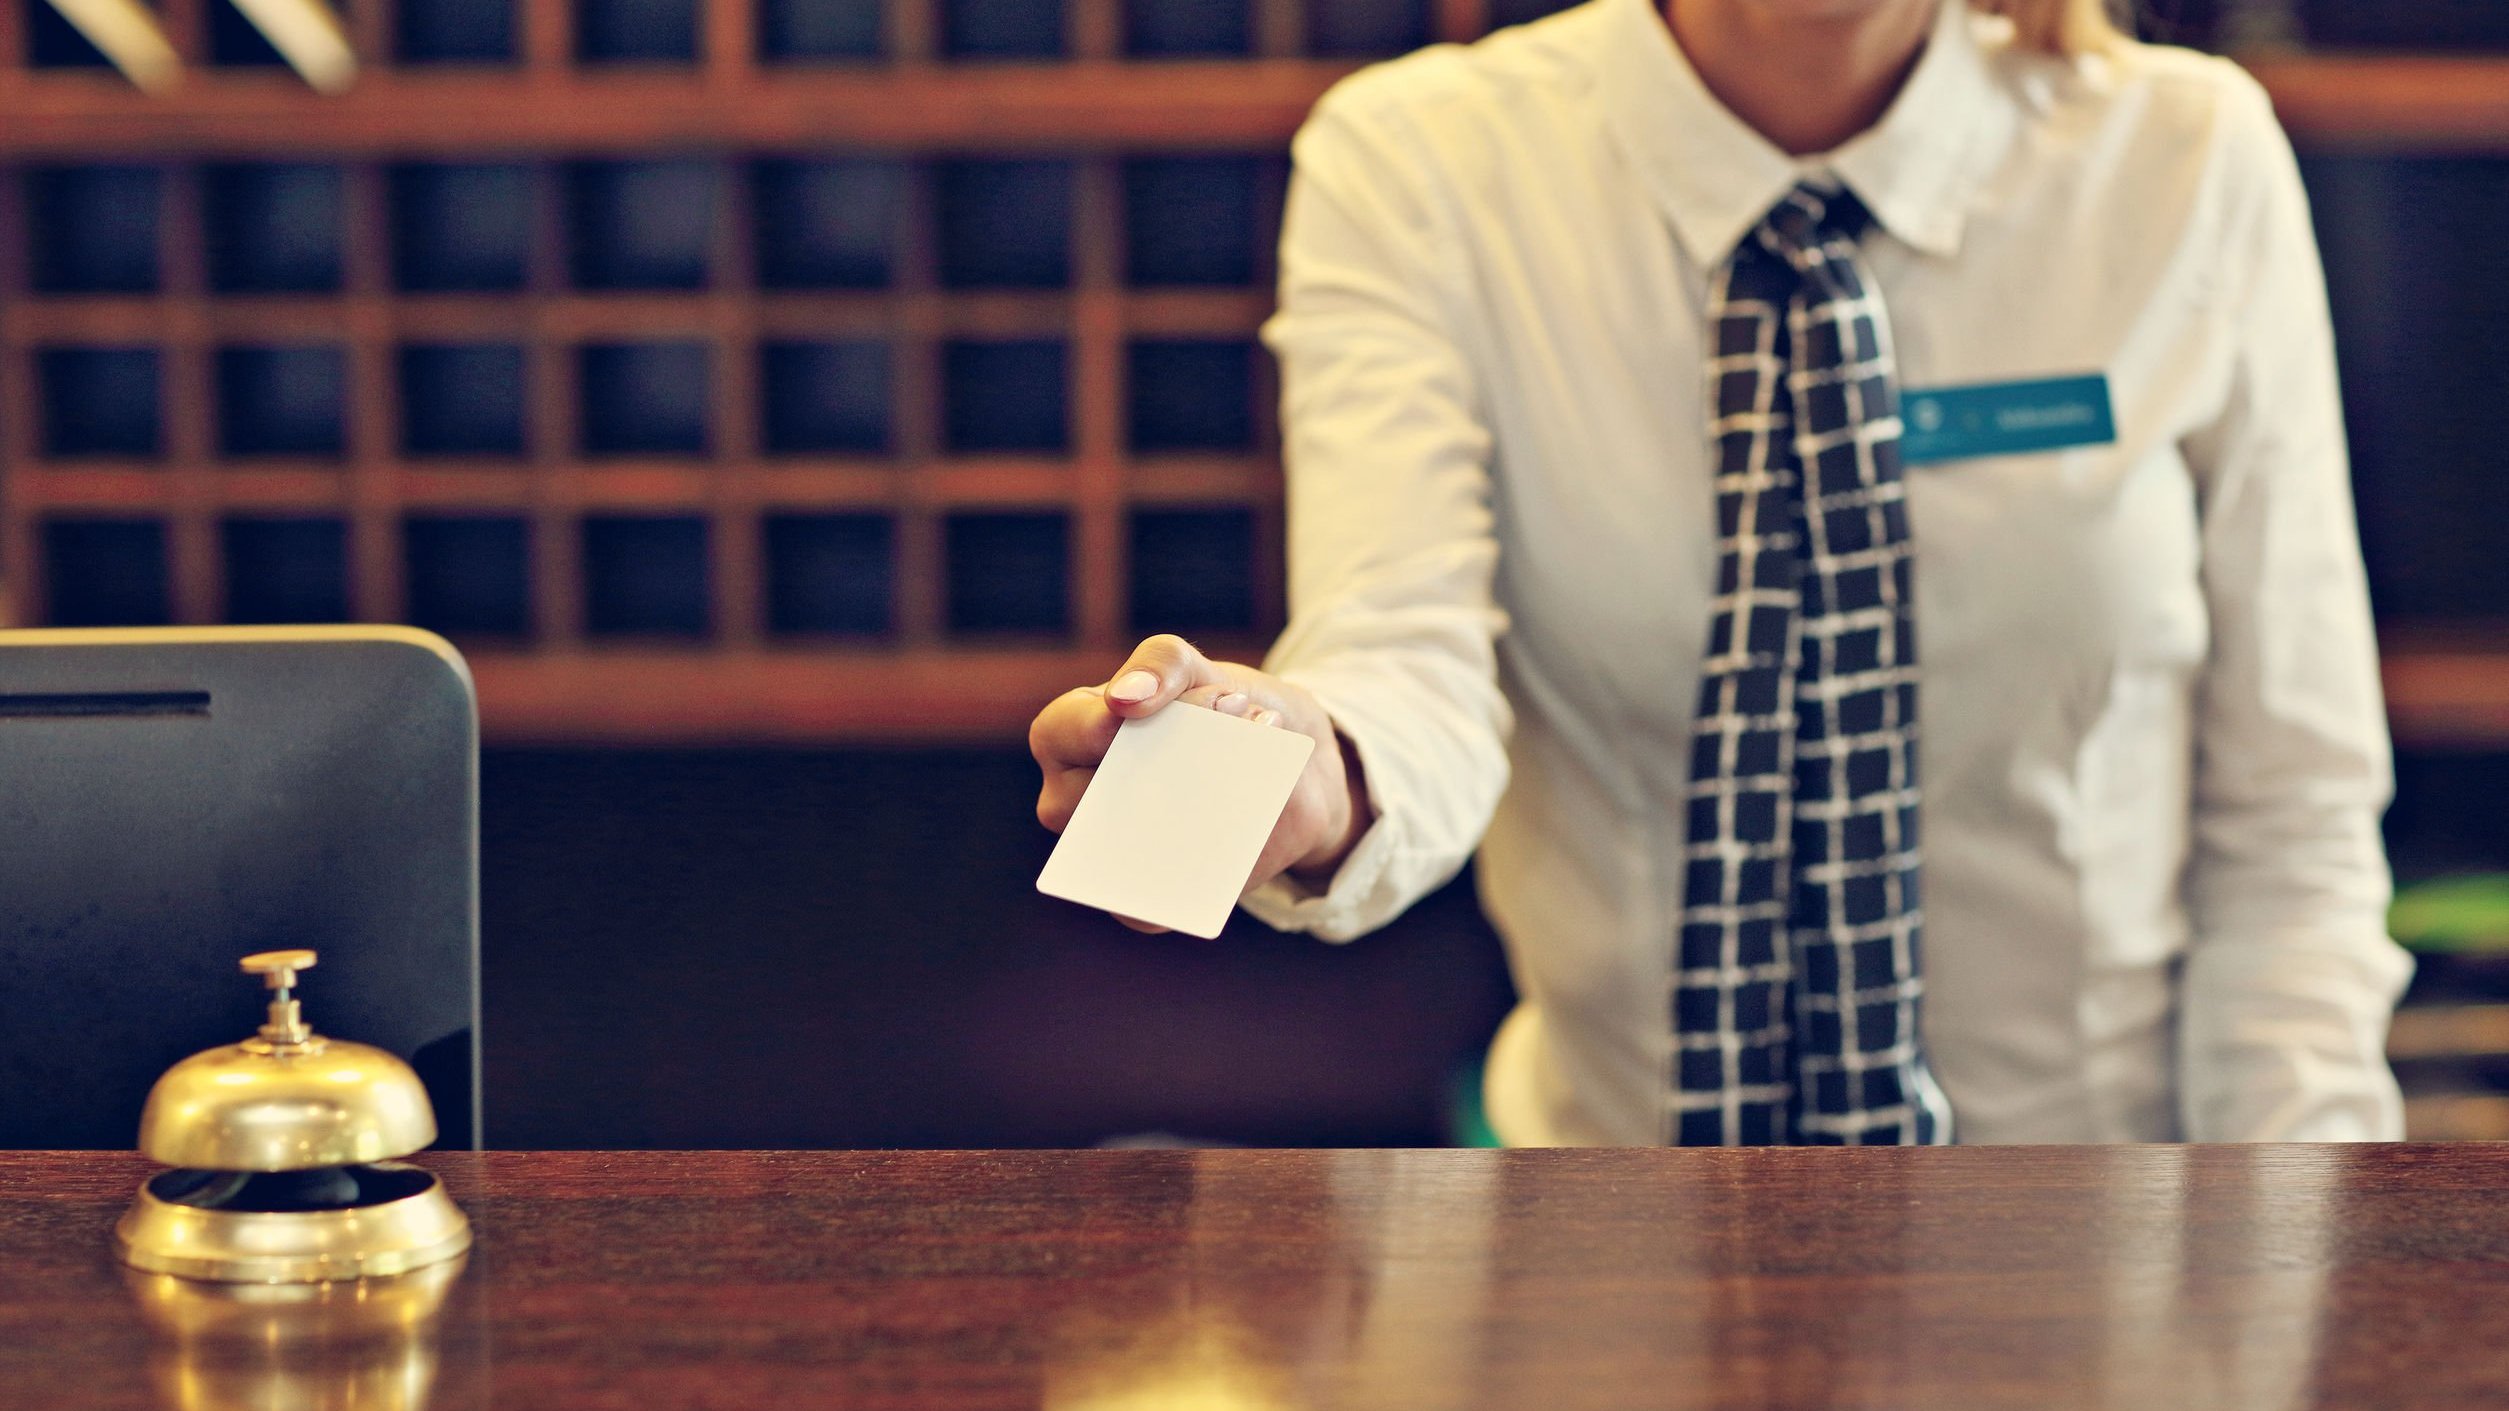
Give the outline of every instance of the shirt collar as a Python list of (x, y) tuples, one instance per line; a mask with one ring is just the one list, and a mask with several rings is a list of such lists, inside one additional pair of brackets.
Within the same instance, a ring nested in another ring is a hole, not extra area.
[(1923, 55), (1878, 124), (1822, 157), (1799, 159), (1788, 155), (1741, 121), (1709, 92), (1679, 47), (1652, 0), (1599, 0), (1596, 28), (1599, 91), (1611, 126), (1690, 257), (1703, 268), (1717, 265), (1784, 194), (1806, 176), (1826, 170), (1852, 190), (1889, 233), (1928, 255), (1955, 254), (1966, 215), (2017, 126), (2013, 97), (1994, 78), (1966, 0), (1944, 0)]

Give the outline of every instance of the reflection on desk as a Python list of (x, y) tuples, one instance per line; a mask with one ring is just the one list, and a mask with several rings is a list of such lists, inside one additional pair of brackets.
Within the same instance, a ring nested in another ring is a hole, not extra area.
[[(430, 1408), (846, 1407), (1213, 1411), (1340, 1407), (1580, 1407), (2450, 1408), (2509, 1403), (2498, 1310), (2509, 1305), (2509, 1148), (2473, 1146), (1956, 1148), (1938, 1150), (730, 1153), (461, 1153), (425, 1157), (474, 1217), (480, 1241), (432, 1314), (415, 1313), (408, 1363), (342, 1361), (317, 1405), (369, 1405), (390, 1386)], [(12, 1406), (181, 1407), (201, 1322), (171, 1321), (112, 1264), (109, 1227), (146, 1168), (121, 1153), (0, 1153), (0, 1400)], [(233, 1379), (263, 1364), (230, 1358), (210, 1370)]]
[(436, 1369), (435, 1341), (442, 1304), (466, 1263), (465, 1255), (412, 1272), (384, 1277), (319, 1283), (261, 1284), (208, 1282), (127, 1268), (122, 1276), (142, 1319), (158, 1334), (148, 1358), (161, 1402), (173, 1411), (241, 1411), (245, 1408), (353, 1408), (357, 1411), (420, 1411), (431, 1403)]

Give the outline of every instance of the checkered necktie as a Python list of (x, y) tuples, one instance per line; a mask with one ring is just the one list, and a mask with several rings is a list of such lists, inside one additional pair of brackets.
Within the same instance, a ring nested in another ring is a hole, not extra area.
[(1901, 432), (1888, 322), (1856, 244), (1870, 217), (1851, 194), (1805, 184), (1780, 201), (1713, 278), (1707, 315), (1715, 350), (1708, 369), (1721, 556), (1691, 758), (1684, 899), (1672, 996), (1673, 1070), (1667, 1139), (1680, 1144), (1911, 1144), (1949, 1141), (1950, 1111), (1928, 1069), (1919, 1037), (1920, 968), (1918, 669), (1912, 625), (1911, 548), (1898, 447)]

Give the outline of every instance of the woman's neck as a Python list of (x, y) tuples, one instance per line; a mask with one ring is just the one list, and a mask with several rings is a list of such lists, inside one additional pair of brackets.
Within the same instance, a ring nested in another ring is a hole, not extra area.
[(1828, 152), (1874, 124), (1886, 111), (1920, 55), (1937, 10), (1936, 0), (1659, 0), (1676, 41), (1710, 92), (1738, 117), (1790, 155)]

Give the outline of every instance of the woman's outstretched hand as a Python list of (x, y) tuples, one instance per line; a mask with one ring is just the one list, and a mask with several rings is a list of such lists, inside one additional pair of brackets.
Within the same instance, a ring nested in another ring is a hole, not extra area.
[[(1165, 634), (1144, 640), (1105, 685), (1077, 687), (1054, 700), (1032, 721), (1029, 746), (1043, 773), (1037, 813), (1045, 828), (1060, 833), (1124, 720), (1148, 716), (1170, 706), (1202, 707), (1310, 736), (1317, 744), (1247, 883), (1249, 889), (1287, 871), (1321, 881), (1330, 877), (1373, 818), (1358, 763), (1319, 702), (1302, 687), (1243, 664), (1211, 661), (1180, 637)], [(1167, 929), (1119, 917), (1138, 930)]]

